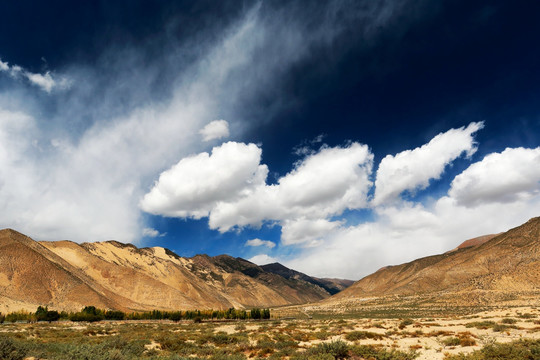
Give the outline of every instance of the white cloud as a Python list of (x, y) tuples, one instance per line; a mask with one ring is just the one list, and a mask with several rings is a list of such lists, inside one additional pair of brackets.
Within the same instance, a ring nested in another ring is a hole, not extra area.
[(274, 242), (266, 240), (262, 240), (258, 238), (256, 238), (254, 239), (249, 240), (246, 242), (246, 246), (253, 246), (251, 247), (264, 246), (270, 248), (270, 249), (275, 247), (276, 245)]
[(311, 219), (299, 218), (301, 219), (287, 220), (282, 221), (282, 232), (281, 239), (283, 244), (286, 245), (301, 244), (308, 247), (319, 245), (323, 238), (330, 233), (336, 230), (343, 223), (339, 221), (330, 221), (326, 219)]
[(258, 265), (264, 265), (278, 262), (278, 259), (267, 255), (265, 254), (259, 254), (247, 260)]
[(49, 72), (45, 73), (44, 75), (40, 74), (36, 74), (27, 72), (25, 75), (30, 82), (38, 86), (48, 93), (50, 93), (55, 86), (57, 85), (56, 82), (51, 76)]
[(0, 71), (8, 72), (11, 77), (20, 79), (21, 75), (25, 78), (32, 84), (39, 87), (46, 92), (49, 93), (54, 89), (66, 89), (71, 85), (71, 81), (65, 77), (57, 78), (53, 78), (50, 72), (46, 72), (45, 74), (33, 73), (24, 69), (18, 65), (13, 65), (10, 67), (8, 63), (0, 60)]
[[(114, 238), (126, 242), (139, 239), (145, 226), (138, 204), (159, 174), (182, 158), (205, 151), (198, 133), (208, 119), (217, 119), (224, 114), (235, 120), (230, 126), (240, 134), (260, 122), (269, 121), (274, 113), (294, 100), (280, 95), (278, 84), (292, 66), (309, 56), (314, 48), (325, 48), (351, 25), (366, 39), (372, 38), (394, 19), (400, 19), (395, 5), (353, 7), (340, 1), (319, 6), (267, 6), (261, 3), (243, 12), (225, 28), (205, 27), (186, 42), (173, 36), (174, 31), (167, 31), (158, 57), (148, 57), (150, 45), (140, 42), (136, 45), (112, 43), (95, 62), (67, 64), (64, 68), (36, 74), (20, 66), (2, 62), (2, 73), (17, 79), (0, 88), (0, 108), (10, 120), (1, 125), (0, 133), (7, 134), (0, 143), (1, 164), (0, 181), (0, 226), (16, 228), (39, 239), (71, 239), (77, 241), (96, 241)], [(251, 224), (261, 219), (285, 217), (280, 208), (269, 209), (253, 195), (259, 191), (271, 197), (278, 195), (272, 186), (261, 185), (244, 197), (255, 201), (253, 214), (242, 214), (246, 219), (238, 218), (236, 209), (230, 213), (230, 224)], [(265, 106), (258, 110), (251, 105), (262, 96), (272, 99), (272, 107)], [(27, 89), (26, 83), (50, 92), (51, 96), (42, 97)], [(318, 14), (321, 21), (316, 30), (312, 28), (313, 14)], [(337, 210), (354, 202), (342, 198)], [(70, 92), (54, 91), (70, 86)], [(164, 28), (174, 28), (170, 22)]]
[(200, 218), (208, 215), (218, 202), (233, 201), (254, 187), (264, 183), (268, 170), (265, 165), (260, 164), (262, 150), (255, 145), (232, 142), (227, 142), (218, 147), (214, 147), (211, 154), (205, 152), (183, 159), (170, 169), (162, 173), (151, 191), (145, 195), (141, 203), (141, 208), (146, 212), (174, 217), (189, 217)]
[(373, 204), (378, 205), (396, 200), (402, 192), (407, 190), (424, 189), (428, 186), (431, 179), (439, 179), (446, 166), (465, 152), (467, 156), (472, 155), (476, 150), (473, 134), (483, 127), (483, 122), (469, 124), (466, 128), (452, 129), (437, 135), (427, 144), (413, 150), (407, 150), (394, 155), (387, 155), (381, 162), (378, 169), (375, 183), (376, 189)]
[(487, 156), (481, 161), (473, 164), (452, 181), (449, 196), (457, 200), (460, 205), (469, 206), (476, 206), (480, 204), (495, 202), (500, 203), (505, 203), (528, 199), (540, 193), (540, 147), (535, 149), (515, 148), (508, 148), (501, 153), (493, 153)]
[[(93, 65), (69, 64), (63, 69), (51, 70), (48, 78), (46, 73), (28, 78), (24, 68), (3, 63), (8, 75), (52, 92), (47, 100), (26, 89), (22, 81), (12, 82), (6, 91), (0, 92), (0, 109), (9, 110), (11, 120), (0, 129), (10, 134), (0, 144), (0, 152), (4, 157), (0, 181), (0, 207), (3, 212), (0, 226), (15, 228), (39, 239), (71, 239), (77, 241), (95, 241), (113, 238), (124, 242), (135, 241), (141, 237), (144, 221), (138, 204), (163, 169), (169, 169), (181, 159), (206, 150), (198, 135), (208, 119), (217, 119), (224, 113), (237, 120), (229, 125), (240, 133), (252, 126), (253, 118), (247, 120), (241, 105), (258, 98), (262, 94), (272, 93), (275, 112), (288, 100), (273, 92), (282, 75), (294, 64), (309, 54), (311, 45), (329, 41), (337, 34), (307, 32), (300, 17), (287, 22), (271, 15), (274, 8), (261, 9), (260, 4), (244, 12), (226, 28), (219, 28), (219, 35), (204, 31), (196, 34), (196, 41), (183, 43), (175, 39), (165, 40), (164, 53), (149, 60), (144, 43), (138, 48), (123, 43), (120, 48), (110, 47)], [(194, 216), (204, 213), (211, 203), (198, 202), (198, 210), (182, 209)], [(12, 128), (16, 116), (28, 119), (24, 129)], [(57, 93), (64, 78), (72, 80), (69, 92)], [(257, 121), (265, 121), (273, 115), (265, 107), (261, 112)], [(326, 23), (327, 30), (333, 24), (341, 26), (343, 22)], [(223, 200), (220, 194), (216, 199), (220, 204)], [(258, 207), (257, 211), (266, 212), (263, 207)]]
[(225, 120), (214, 120), (208, 124), (202, 129), (198, 132), (203, 136), (203, 141), (210, 141), (216, 139), (225, 138), (229, 136), (229, 123)]
[(7, 62), (3, 62), (0, 58), (0, 71), (7, 71), (9, 70), (9, 66)]
[(153, 238), (158, 237), (162, 237), (166, 235), (161, 233), (157, 230), (152, 228), (143, 228), (142, 231), (142, 235), (145, 237), (149, 237)]
[(341, 227), (326, 236), (320, 246), (304, 249), (299, 255), (281, 262), (286, 266), (313, 276), (326, 277), (341, 277), (356, 280), (374, 272), (384, 266), (401, 264), (422, 257), (443, 253), (452, 249), (464, 241), (478, 236), (506, 231), (525, 222), (529, 219), (540, 214), (540, 196), (526, 200), (505, 204), (503, 212), (500, 204), (492, 203), (469, 208), (458, 205), (454, 199), (443, 197), (429, 207), (418, 204), (402, 203), (378, 214), (374, 220), (348, 227)]
[(369, 178), (371, 173), (373, 157), (367, 146), (355, 142), (342, 147), (324, 147), (318, 152), (309, 156), (298, 162), (293, 170), (278, 180), (278, 184), (259, 186), (235, 202), (221, 202), (211, 211), (209, 219), (210, 227), (225, 232), (236, 226), (259, 226), (264, 220), (275, 221), (306, 219), (324, 219), (330, 216), (337, 215), (348, 209), (357, 209), (367, 206), (367, 193), (372, 184)]
[(305, 249), (299, 257), (284, 261), (285, 265), (306, 273), (323, 277), (334, 277), (338, 276), (359, 279), (383, 266), (403, 263), (425, 256), (446, 252), (467, 239), (482, 235), (502, 232), (519, 225), (540, 214), (540, 149), (508, 148), (502, 152), (489, 154), (480, 161), (471, 165), (454, 179), (447, 194), (427, 205), (413, 202), (396, 201), (391, 205), (375, 208), (376, 219), (358, 225), (337, 227), (326, 235), (318, 247)]
[(256, 146), (229, 142), (213, 149), (211, 156), (204, 153), (185, 158), (172, 168), (162, 173), (154, 188), (145, 196), (141, 204), (142, 209), (150, 213), (178, 217), (209, 217), (209, 227), (223, 232), (246, 226), (256, 227), (267, 221), (279, 222), (283, 229), (283, 244), (300, 244), (313, 247), (327, 233), (339, 226), (341, 222), (327, 220), (332, 216), (338, 215), (347, 209), (357, 209), (367, 206), (367, 193), (372, 184), (369, 178), (371, 173), (373, 157), (367, 146), (355, 142), (342, 147), (322, 147), (318, 152), (308, 156), (296, 164), (293, 170), (278, 180), (277, 185), (266, 185), (268, 167), (260, 164), (261, 150)]
[(45, 74), (32, 73), (25, 70), (24, 76), (33, 84), (39, 87), (47, 93), (51, 93), (52, 90), (59, 89), (67, 89), (72, 85), (72, 81), (71, 81), (65, 77), (53, 78), (50, 72), (46, 72)]

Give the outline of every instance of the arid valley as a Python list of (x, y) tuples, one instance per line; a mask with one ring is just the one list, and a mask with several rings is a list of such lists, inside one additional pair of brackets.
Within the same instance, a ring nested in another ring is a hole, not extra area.
[[(254, 358), (291, 359), (490, 359), (538, 359), (540, 347), (540, 218), (533, 218), (525, 224), (504, 233), (467, 241), (447, 253), (380, 270), (343, 289), (326, 290), (323, 286), (337, 286), (338, 280), (316, 279), (281, 266), (259, 267), (245, 260), (228, 257), (204, 258), (208, 264), (193, 272), (193, 259), (184, 259), (167, 250), (143, 249), (112, 243), (80, 246), (68, 243), (38, 243), (12, 230), (2, 232), (0, 259), (5, 266), (0, 274), (4, 280), (0, 291), (5, 316), (0, 314), (0, 355), (6, 359), (138, 359), (179, 359), (183, 358), (240, 359)], [(131, 282), (146, 274), (148, 286), (159, 289), (151, 280), (166, 290), (156, 290), (159, 297), (174, 290), (177, 282), (208, 291), (207, 302), (192, 305), (160, 302), (151, 293), (125, 293), (113, 275), (104, 275), (104, 269), (117, 265), (114, 275), (126, 272)], [(110, 311), (93, 310), (96, 318), (79, 318), (75, 312), (83, 305), (91, 305), (92, 299), (104, 299), (95, 304)], [(53, 287), (55, 270), (73, 278), (74, 286)], [(5, 256), (34, 259), (32, 270), (15, 267)], [(253, 318), (254, 306), (270, 307), (268, 317)], [(31, 309), (43, 305), (42, 314), (52, 313), (59, 315), (53, 319), (40, 318)], [(182, 278), (163, 277), (163, 271), (182, 274)], [(242, 290), (236, 289), (231, 279), (238, 279)], [(45, 299), (33, 296), (41, 293), (50, 294)], [(186, 273), (198, 282), (186, 281)], [(48, 284), (40, 275), (47, 272)], [(234, 307), (247, 310), (222, 310)], [(64, 303), (55, 299), (72, 299)], [(273, 293), (282, 297), (268, 298)], [(187, 263), (191, 272), (182, 267)]]

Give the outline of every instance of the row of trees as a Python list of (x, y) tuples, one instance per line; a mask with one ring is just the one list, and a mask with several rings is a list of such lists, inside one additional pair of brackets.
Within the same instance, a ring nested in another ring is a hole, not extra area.
[(148, 312), (137, 312), (127, 313), (115, 310), (107, 310), (99, 309), (94, 306), (87, 306), (78, 312), (59, 312), (54, 310), (50, 310), (46, 307), (39, 306), (35, 313), (25, 312), (26, 311), (13, 312), (6, 315), (0, 314), (0, 324), (5, 321), (10, 322), (25, 321), (29, 322), (40, 321), (46, 321), (51, 322), (60, 320), (83, 321), (92, 322), (104, 320), (169, 320), (173, 321), (190, 320), (197, 322), (204, 320), (214, 320), (227, 319), (242, 320), (253, 319), (257, 320), (262, 319), (270, 319), (270, 309), (264, 309), (254, 308), (248, 311), (231, 308), (226, 310), (203, 310), (167, 311), (155, 310)]

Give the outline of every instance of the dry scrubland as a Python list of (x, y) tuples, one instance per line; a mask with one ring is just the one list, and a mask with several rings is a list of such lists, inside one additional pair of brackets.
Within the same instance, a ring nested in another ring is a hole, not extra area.
[[(469, 315), (453, 315), (447, 312), (444, 316), (404, 318), (401, 312), (373, 313), (369, 318), (367, 313), (340, 315), (315, 315), (310, 318), (303, 312), (299, 312), (296, 319), (287, 318), (262, 321), (209, 322), (197, 323), (190, 321), (176, 323), (168, 321), (125, 321), (90, 323), (61, 322), (57, 323), (5, 323), (0, 325), (0, 359), (7, 359), (126, 359), (181, 359), (185, 358), (224, 359), (369, 359), (399, 360), (414, 359), (540, 359), (540, 309), (531, 306), (510, 308), (502, 310), (493, 309)], [(279, 316), (279, 310), (274, 313)]]

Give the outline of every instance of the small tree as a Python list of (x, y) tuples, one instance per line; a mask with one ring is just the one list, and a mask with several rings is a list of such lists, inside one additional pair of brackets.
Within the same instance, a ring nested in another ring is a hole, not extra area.
[(60, 314), (56, 311), (55, 310), (51, 311), (48, 310), (48, 307), (45, 307), (39, 306), (36, 311), (35, 316), (36, 321), (46, 321), (50, 322), (59, 320), (60, 316)]
[(36, 321), (42, 321), (46, 320), (47, 317), (48, 307), (38, 306), (38, 307), (35, 313)]

